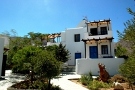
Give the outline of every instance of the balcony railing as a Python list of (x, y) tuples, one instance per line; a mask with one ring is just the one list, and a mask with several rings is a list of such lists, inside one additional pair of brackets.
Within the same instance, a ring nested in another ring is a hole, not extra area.
[(108, 33), (103, 35), (101, 34), (93, 35), (88, 32), (84, 33), (84, 38), (82, 39), (91, 39), (95, 38), (96, 39), (108, 37), (113, 37), (112, 32), (113, 31), (108, 31)]
[(55, 43), (49, 42), (47, 42), (47, 46), (52, 45), (59, 45), (61, 43), (57, 43), (53, 42)]

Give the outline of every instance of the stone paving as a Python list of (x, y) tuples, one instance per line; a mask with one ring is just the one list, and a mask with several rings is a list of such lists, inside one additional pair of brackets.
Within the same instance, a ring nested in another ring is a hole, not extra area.
[(88, 90), (88, 89), (81, 86), (67, 79), (80, 78), (80, 75), (75, 75), (77, 74), (74, 75), (65, 75), (58, 79), (54, 79), (51, 81), (53, 84), (54, 85), (58, 85), (59, 86), (64, 90)]
[[(68, 80), (68, 79), (75, 78), (80, 78), (80, 75), (77, 75), (73, 73), (69, 73), (67, 74), (59, 76), (62, 78), (59, 78), (51, 80), (51, 83), (55, 84), (53, 85), (58, 85), (64, 90), (89, 90), (75, 83)], [(0, 79), (0, 90), (7, 90), (7, 88), (14, 84), (15, 83), (16, 83), (25, 79), (25, 76), (11, 74), (11, 70), (6, 70), (6, 72), (5, 79), (1, 80), (3, 79)]]
[(15, 83), (19, 82), (20, 81), (24, 80), (25, 77), (24, 76), (11, 74), (12, 73), (11, 70), (6, 70), (5, 77), (5, 79), (0, 79), (0, 90), (8, 90), (6, 89)]

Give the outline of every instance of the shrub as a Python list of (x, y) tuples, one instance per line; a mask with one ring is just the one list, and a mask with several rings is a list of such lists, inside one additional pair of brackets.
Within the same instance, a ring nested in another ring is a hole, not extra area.
[(94, 80), (90, 82), (88, 86), (89, 89), (92, 90), (98, 90), (100, 88), (110, 88), (111, 86), (111, 84), (105, 83), (101, 81)]
[(119, 83), (123, 83), (127, 81), (126, 78), (119, 74), (114, 75), (113, 77), (111, 77), (110, 81), (113, 82), (118, 81)]
[(81, 83), (84, 85), (88, 85), (90, 81), (92, 81), (93, 80), (92, 75), (92, 73), (90, 71), (88, 75), (82, 75), (80, 79)]

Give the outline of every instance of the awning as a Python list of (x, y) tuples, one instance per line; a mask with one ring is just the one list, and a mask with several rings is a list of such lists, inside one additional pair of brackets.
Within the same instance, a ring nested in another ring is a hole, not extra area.
[(101, 37), (97, 38), (99, 39), (92, 38), (94, 39), (82, 39), (83, 42), (92, 41), (98, 41), (107, 40), (111, 40), (115, 38), (111, 37), (99, 38)]

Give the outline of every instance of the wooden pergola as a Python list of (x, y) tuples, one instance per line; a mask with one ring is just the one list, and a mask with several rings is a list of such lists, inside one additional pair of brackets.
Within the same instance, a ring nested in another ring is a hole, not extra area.
[(94, 39), (82, 39), (83, 43), (84, 41), (85, 53), (85, 59), (86, 57), (86, 44), (90, 43), (91, 45), (93, 41), (94, 42), (97, 44), (97, 48), (99, 44), (98, 42), (102, 43), (104, 41), (108, 40), (110, 43), (110, 56), (111, 54), (111, 43), (114, 38), (112, 37), (99, 38), (101, 37), (97, 38), (99, 39), (92, 38)]
[(55, 40), (53, 39), (57, 38), (57, 42), (60, 41), (61, 33), (54, 33), (52, 34), (48, 34), (47, 38)]
[(103, 20), (96, 21), (94, 20), (95, 21), (86, 22), (87, 26), (87, 33), (88, 31), (88, 26), (95, 26), (96, 25), (98, 29), (99, 25), (106, 24), (107, 24), (108, 31), (109, 29), (109, 25), (111, 21), (110, 19), (105, 19)]

